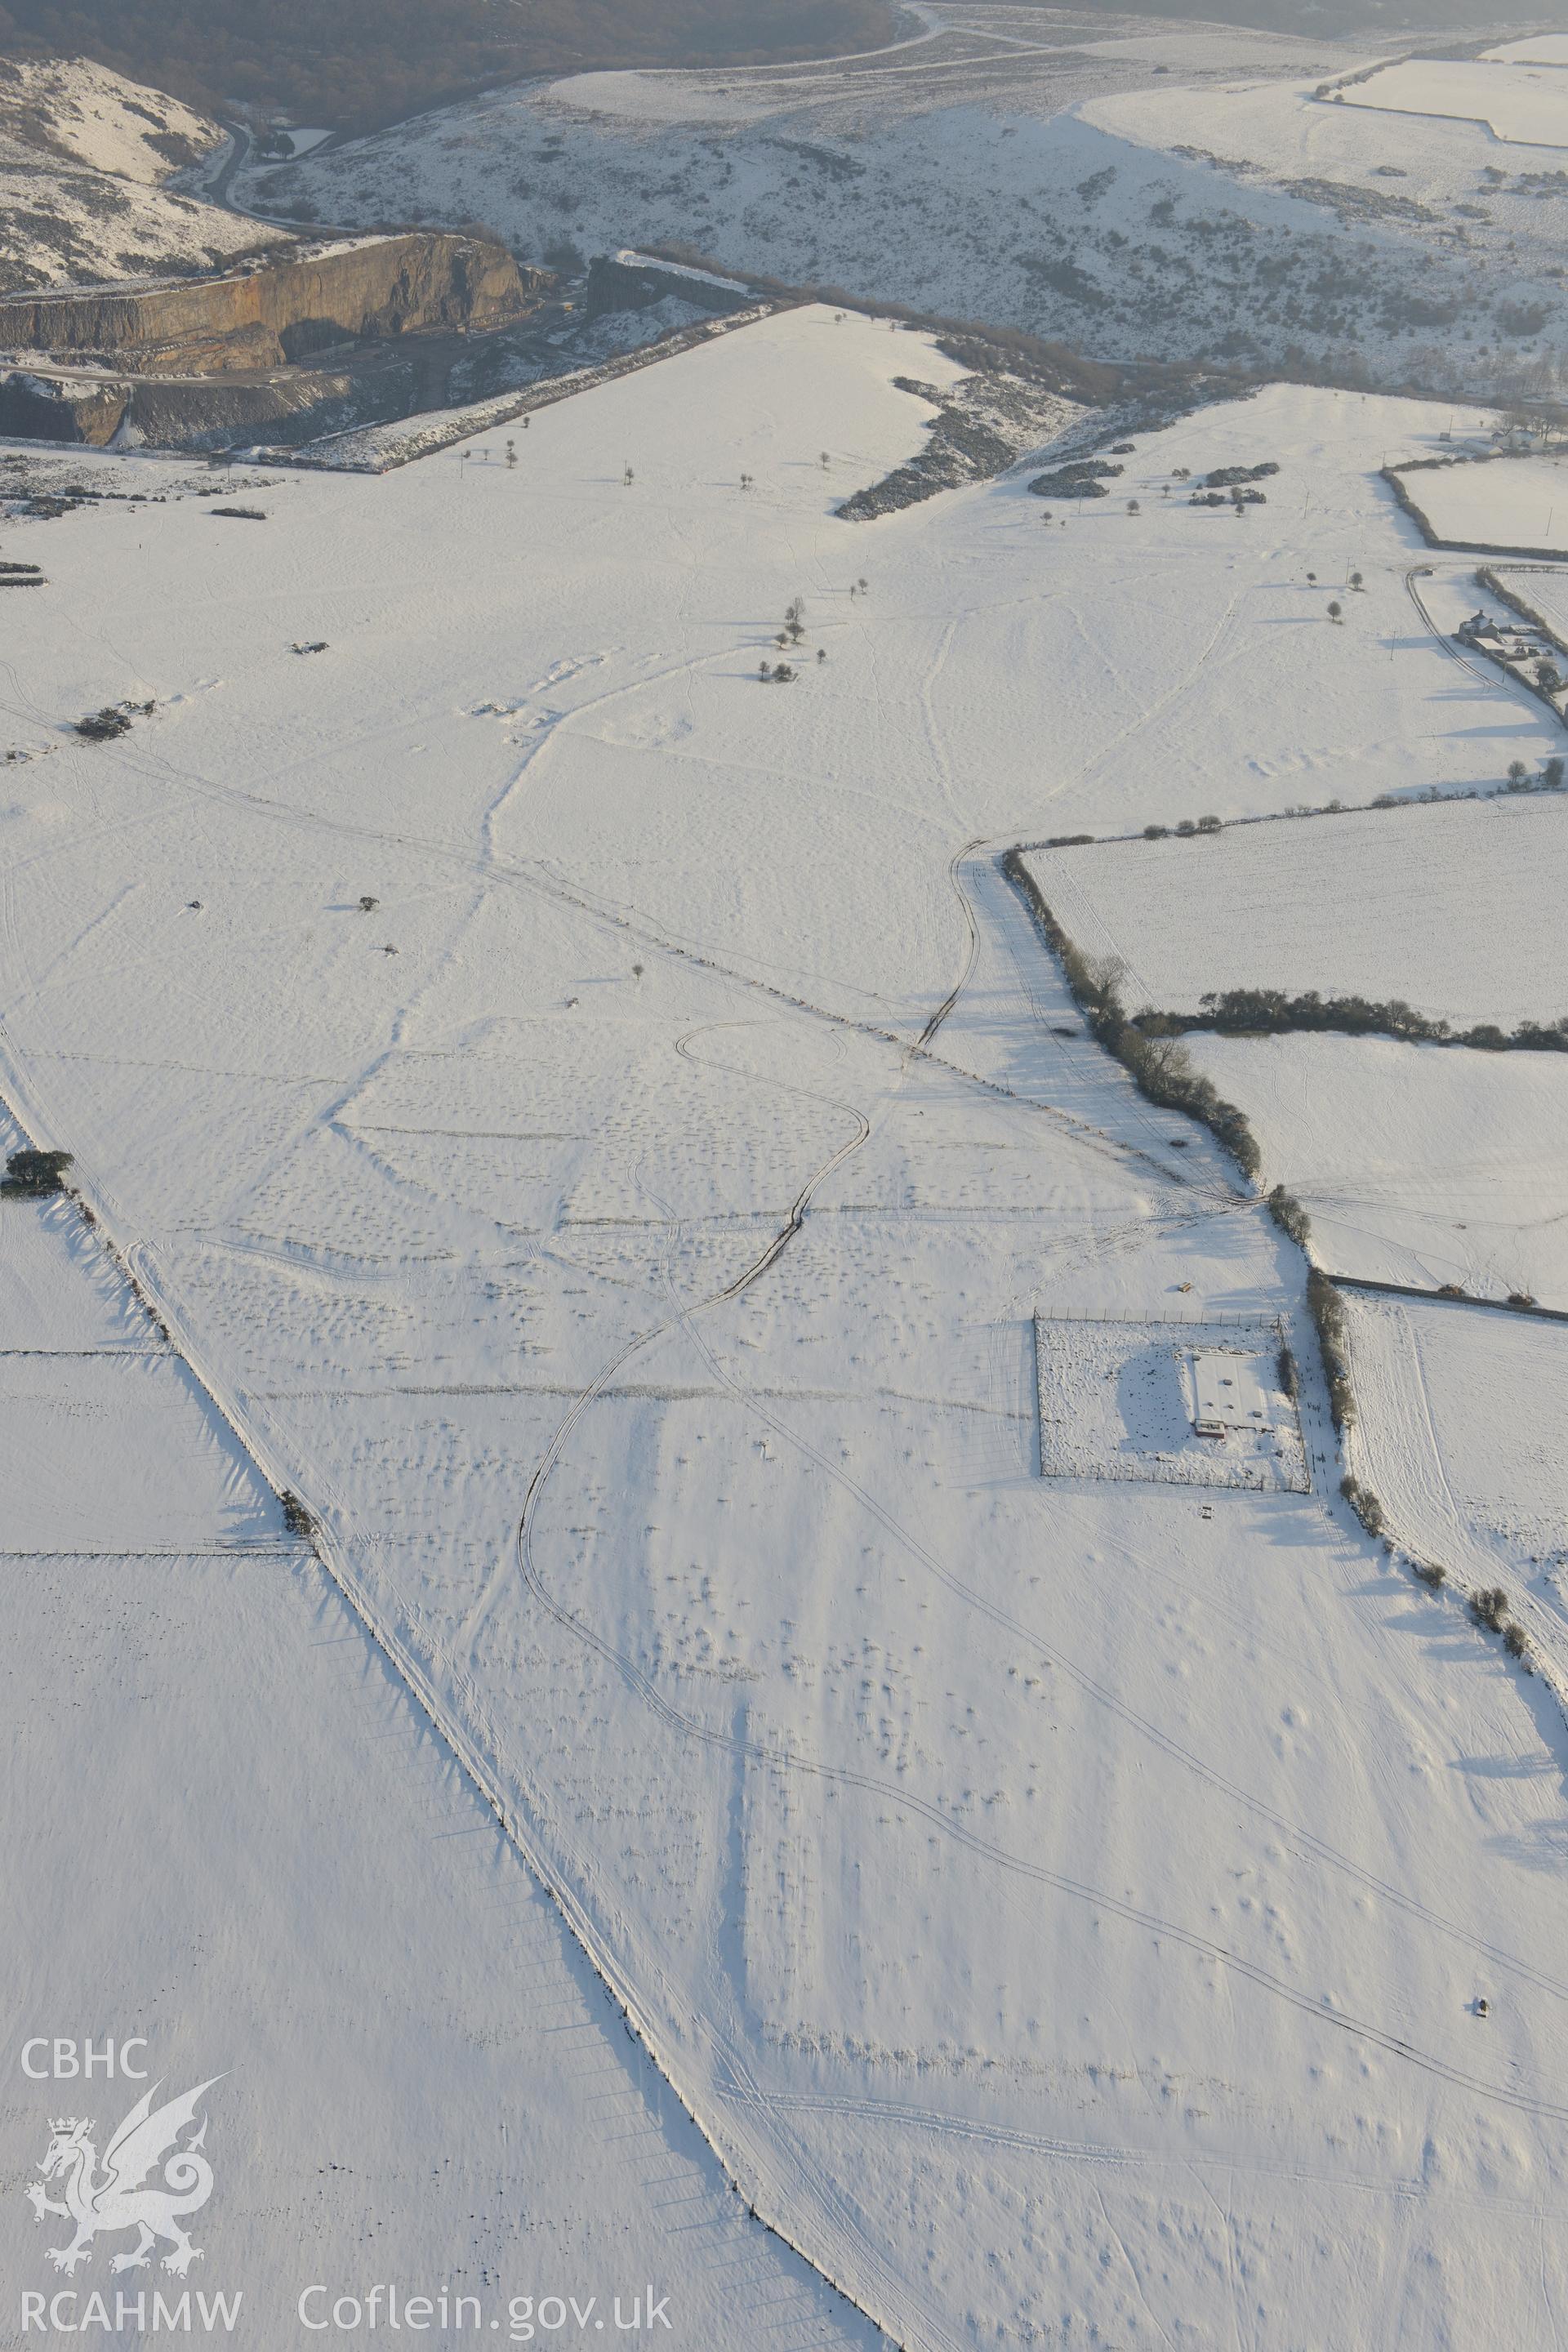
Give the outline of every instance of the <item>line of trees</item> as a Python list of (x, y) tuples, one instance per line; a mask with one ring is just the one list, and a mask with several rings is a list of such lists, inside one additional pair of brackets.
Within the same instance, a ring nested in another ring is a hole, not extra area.
[(1251, 988), (1204, 993), (1195, 1014), (1148, 1011), (1134, 1016), (1133, 1025), (1150, 1039), (1170, 1037), (1198, 1030), (1232, 1034), (1273, 1034), (1301, 1031), (1386, 1035), (1401, 1041), (1465, 1045), (1485, 1050), (1527, 1050), (1568, 1052), (1568, 1015), (1549, 1024), (1528, 1020), (1509, 1032), (1491, 1023), (1457, 1030), (1447, 1021), (1421, 1013), (1402, 1000), (1375, 1001), (1354, 995), (1324, 997), (1316, 990), (1291, 995), (1279, 989)]

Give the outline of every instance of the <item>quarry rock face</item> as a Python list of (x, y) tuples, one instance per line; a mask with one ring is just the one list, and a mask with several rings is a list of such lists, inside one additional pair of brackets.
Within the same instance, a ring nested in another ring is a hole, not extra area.
[(0, 373), (0, 436), (102, 446), (110, 440), (125, 416), (130, 398), (129, 384), (92, 382), (76, 384), (19, 370)]
[(226, 276), (122, 292), (100, 290), (12, 298), (0, 302), (0, 349), (107, 359), (143, 373), (202, 374), (279, 365), (349, 340), (386, 338), (420, 331), (500, 328), (525, 315), (547, 280), (547, 272), (521, 271), (503, 247), (469, 236), (416, 233), (365, 240)]
[(290, 444), (326, 432), (406, 413), (413, 382), (408, 369), (383, 371), (369, 383), (348, 371), (300, 365), (259, 381), (231, 374), (210, 377), (50, 375), (26, 370), (0, 370), (0, 436), (103, 447), (120, 437), (122, 446), (200, 449), (225, 448), (242, 439), (263, 437), (274, 444)]

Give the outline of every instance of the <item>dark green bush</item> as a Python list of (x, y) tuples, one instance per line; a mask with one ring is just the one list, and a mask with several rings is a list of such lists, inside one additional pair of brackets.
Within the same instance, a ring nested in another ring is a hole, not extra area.
[(1310, 1237), (1310, 1220), (1302, 1204), (1282, 1186), (1277, 1185), (1269, 1192), (1267, 1204), (1274, 1222), (1292, 1241), (1304, 1249)]
[(23, 1149), (7, 1155), (5, 1177), (0, 1181), (0, 1193), (15, 1196), (43, 1197), (62, 1192), (64, 1172), (72, 1163), (72, 1155), (66, 1151)]
[(314, 1536), (316, 1526), (314, 1517), (299, 1496), (290, 1490), (284, 1490), (279, 1496), (286, 1530), (291, 1535), (308, 1539)]
[(130, 716), (123, 710), (113, 707), (105, 707), (97, 711), (88, 714), (75, 723), (75, 732), (90, 740), (111, 740), (129, 731), (132, 722)]
[(1341, 1482), (1341, 1492), (1357, 1516), (1365, 1531), (1371, 1536), (1378, 1537), (1384, 1534), (1385, 1523), (1382, 1506), (1376, 1495), (1347, 1473)]

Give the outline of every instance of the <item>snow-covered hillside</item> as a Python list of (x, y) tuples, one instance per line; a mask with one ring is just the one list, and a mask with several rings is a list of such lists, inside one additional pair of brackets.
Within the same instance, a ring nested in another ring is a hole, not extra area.
[(211, 122), (168, 95), (145, 89), (85, 59), (0, 59), (0, 152), (7, 163), (37, 168), (43, 158), (151, 186), (218, 146), (225, 135)]
[(1563, 350), (1551, 154), (1501, 145), (1478, 126), (1374, 112), (1315, 95), (1376, 59), (1341, 45), (1213, 26), (1017, 10), (982, 0), (938, 0), (920, 37), (861, 60), (707, 73), (600, 73), (496, 91), (284, 169), (242, 173), (244, 200), (327, 222), (484, 219), (534, 257), (569, 257), (626, 243), (685, 245), (732, 267), (955, 317), (1020, 326), (1104, 357), (1209, 358), (1257, 368), (1317, 365), (1389, 386), (1416, 380), (1468, 392), (1552, 378)]
[[(1237, 80), (1199, 93), (1166, 85), (1092, 101), (1080, 110), (1084, 121), (1154, 156), (1184, 158), (1207, 178), (1209, 208), (1234, 204), (1238, 191), (1287, 194), (1324, 210), (1342, 224), (1342, 240), (1331, 281), (1259, 271), (1260, 315), (1250, 331), (1276, 351), (1289, 333), (1309, 352), (1329, 349), (1340, 372), (1386, 382), (1394, 366), (1433, 385), (1539, 394), (1557, 386), (1563, 360), (1561, 289), (1564, 266), (1556, 207), (1568, 167), (1568, 149), (1514, 142), (1479, 121), (1384, 110), (1351, 103), (1380, 81)], [(1430, 70), (1481, 78), (1505, 68), (1447, 66)]]
[(163, 184), (178, 169), (188, 167), (224, 142), (218, 127), (162, 92), (148, 89), (86, 59), (0, 59), (0, 292), (53, 284), (141, 277), (219, 266), (237, 253), (281, 240), (284, 233), (248, 222)]
[[(48, 583), (6, 604), (0, 1082), (37, 1142), (56, 1145), (268, 1485), (304, 1498), (335, 1591), (439, 1722), (752, 2204), (901, 2342), (940, 2351), (1030, 2341), (1372, 2347), (1547, 2341), (1567, 2297), (1568, 2013), (1559, 1792), (1568, 1733), (1552, 1686), (1364, 1535), (1346, 1507), (1297, 1252), (1201, 1128), (1151, 1105), (1093, 1042), (996, 856), (1016, 839), (1282, 809), (1354, 766), (1358, 791), (1552, 750), (1556, 721), (1503, 680), (1460, 669), (1405, 591), (1420, 550), (1377, 468), (1434, 446), (1446, 410), (1283, 387), (1140, 437), (1111, 497), (1063, 512), (1029, 494), (1027, 467), (861, 525), (832, 509), (910, 456), (955, 364), (926, 339), (815, 306), (773, 317), (537, 414), (505, 463), (500, 434), (374, 478), (300, 471), (198, 498), (188, 468), (73, 452), (80, 485), (183, 495), (9, 522), (4, 557), (42, 563)], [(465, 2034), (487, 2052), (537, 1998), (521, 1965), (495, 1990), (476, 1890), (447, 1790), (409, 1818), (404, 1717), (384, 1690), (370, 1720), (393, 1736), (332, 1832), (439, 1916)], [(1217, 1350), (1241, 1334), (1289, 1479), (1248, 1481), (1231, 1439), (1163, 1475), (1184, 1347)], [(228, 1617), (249, 1676), (216, 1668), (202, 1699), (259, 1739), (299, 1709), (295, 1635)], [(1097, 1475), (1041, 1476), (1041, 1407), (1060, 1418), (1096, 1374)], [(495, 2156), (480, 2203), (429, 2192), (463, 2258), (505, 2271), (489, 2221), (512, 2193)], [(1176, 475), (1274, 461), (1281, 470), (1246, 519), (1187, 505)], [(692, 2352), (751, 2352), (762, 2291), (745, 2275), (686, 2333)], [(326, 1638), (358, 1690), (363, 1640), (323, 1594)], [(1367, 585), (1339, 628), (1311, 587), (1356, 565)], [(287, 2314), (312, 2249), (276, 2254), (267, 2289)], [(620, 2195), (611, 2168), (566, 2185), (554, 2210)], [(384, 1939), (426, 1965), (430, 1930), (401, 1908)], [(90, 742), (71, 722), (124, 701), (129, 731)], [(1335, 825), (1257, 826), (1298, 855)], [(41, 1874), (50, 1917), (93, 1896)], [(1368, 818), (1402, 840), (1440, 811)], [(121, 1937), (131, 1983), (163, 1948)]]

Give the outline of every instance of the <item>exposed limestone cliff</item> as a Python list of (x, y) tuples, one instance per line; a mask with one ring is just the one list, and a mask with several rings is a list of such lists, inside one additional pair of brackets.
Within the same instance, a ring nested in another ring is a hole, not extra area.
[(11, 298), (0, 301), (0, 349), (106, 359), (141, 373), (210, 373), (277, 365), (354, 338), (380, 339), (424, 330), (494, 329), (523, 316), (548, 280), (547, 273), (521, 270), (503, 247), (475, 236), (418, 233), (359, 241), (224, 276), (121, 293), (102, 290)]

